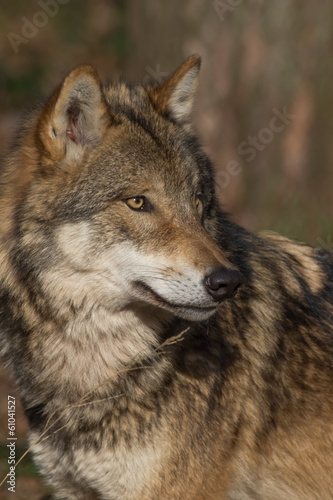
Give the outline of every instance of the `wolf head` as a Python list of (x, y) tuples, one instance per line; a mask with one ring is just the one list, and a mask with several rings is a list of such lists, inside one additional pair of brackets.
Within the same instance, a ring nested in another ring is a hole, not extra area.
[(216, 243), (217, 222), (212, 171), (209, 161), (199, 147), (192, 131), (191, 118), (201, 59), (193, 56), (158, 86), (129, 86), (124, 83), (102, 85), (96, 72), (90, 65), (79, 66), (71, 72), (35, 117), (33, 125), (26, 134), (21, 152), (21, 200), (15, 214), (20, 236), (18, 260), (30, 262), (27, 274), (42, 291), (43, 298), (57, 308), (57, 301), (67, 302), (73, 310), (81, 307), (83, 302), (93, 305), (97, 303), (112, 312), (145, 305), (190, 320), (201, 320), (213, 315), (222, 299), (233, 297), (242, 279)]

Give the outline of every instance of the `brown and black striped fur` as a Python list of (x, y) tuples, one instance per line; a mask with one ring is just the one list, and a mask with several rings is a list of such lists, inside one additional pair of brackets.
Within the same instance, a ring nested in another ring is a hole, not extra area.
[[(54, 488), (57, 500), (333, 500), (333, 253), (309, 247), (273, 234), (254, 235), (237, 226), (216, 204), (211, 164), (200, 148), (191, 128), (191, 111), (199, 69), (199, 58), (191, 57), (163, 83), (155, 87), (129, 86), (124, 83), (102, 85), (91, 66), (79, 66), (69, 75), (50, 98), (26, 120), (16, 144), (0, 170), (0, 323), (2, 356), (15, 377), (30, 425), (32, 450), (42, 473)], [(204, 279), (214, 268), (239, 270), (244, 281), (234, 298), (216, 302), (205, 292)], [(141, 211), (128, 206), (144, 201)]]

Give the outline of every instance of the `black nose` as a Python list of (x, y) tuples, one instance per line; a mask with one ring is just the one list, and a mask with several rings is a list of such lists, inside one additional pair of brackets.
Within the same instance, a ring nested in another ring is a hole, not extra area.
[(218, 268), (205, 278), (204, 283), (208, 293), (212, 296), (214, 300), (219, 301), (228, 298), (232, 298), (235, 294), (237, 290), (243, 282), (242, 275), (236, 270), (224, 268)]

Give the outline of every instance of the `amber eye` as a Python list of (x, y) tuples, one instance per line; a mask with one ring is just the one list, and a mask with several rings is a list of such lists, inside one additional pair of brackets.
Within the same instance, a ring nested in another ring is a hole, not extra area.
[(146, 199), (146, 198), (142, 196), (138, 197), (133, 197), (125, 199), (124, 201), (127, 205), (127, 206), (133, 210), (139, 211), (143, 211), (150, 212), (152, 208), (150, 204)]
[(144, 197), (132, 197), (134, 198), (129, 198), (125, 200), (126, 203), (131, 209), (136, 210), (141, 210), (143, 207), (145, 203), (145, 201)]
[(203, 203), (201, 195), (197, 195), (195, 202), (196, 209), (200, 217), (202, 217), (203, 213)]

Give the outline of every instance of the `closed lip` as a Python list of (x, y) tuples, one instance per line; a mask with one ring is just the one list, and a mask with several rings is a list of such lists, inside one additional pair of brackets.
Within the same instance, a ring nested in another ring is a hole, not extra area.
[(212, 312), (216, 310), (219, 304), (214, 305), (205, 307), (195, 306), (183, 304), (178, 304), (170, 302), (163, 298), (159, 295), (151, 288), (146, 284), (140, 281), (134, 281), (133, 284), (134, 287), (139, 293), (142, 298), (146, 297), (151, 299), (161, 307), (165, 307), (170, 308), (174, 310), (185, 310), (201, 312), (205, 311), (206, 312)]

